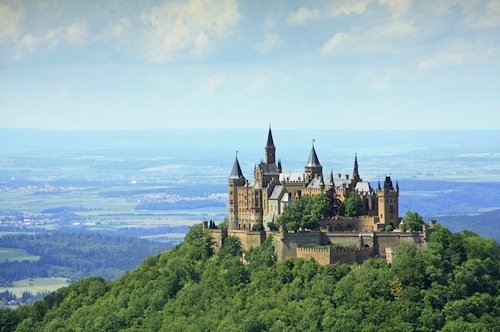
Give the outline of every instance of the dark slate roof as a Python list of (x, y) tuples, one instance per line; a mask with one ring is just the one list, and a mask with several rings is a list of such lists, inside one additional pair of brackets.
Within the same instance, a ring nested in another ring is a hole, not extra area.
[(269, 129), (267, 141), (266, 148), (275, 148), (274, 141), (273, 143), (273, 138), (271, 128), (270, 126)]
[(277, 200), (281, 199), (282, 195), (285, 191), (285, 187), (282, 185), (276, 185), (272, 193), (269, 198), (269, 200)]
[(324, 186), (324, 181), (322, 175), (321, 177), (317, 177), (311, 180), (312, 181), (308, 184), (307, 188), (317, 189), (318, 188), (322, 188), (320, 187)]
[(233, 166), (229, 179), (240, 179), (244, 178), (239, 162), (237, 157), (236, 156)]
[(358, 165), (357, 154), (355, 154), (354, 168), (353, 173), (353, 177), (359, 177)]
[(275, 175), (279, 174), (279, 170), (276, 164), (272, 164), (260, 163), (259, 166), (261, 169), (262, 170), (262, 174), (267, 175)]
[(393, 184), (391, 179), (390, 176), (386, 176), (384, 183), (384, 189), (387, 190), (394, 190)]
[(362, 193), (369, 193), (373, 191), (369, 183), (367, 182), (358, 182), (355, 187), (355, 190)]
[(314, 146), (312, 146), (312, 147), (308, 161), (305, 167), (322, 167), (317, 156)]

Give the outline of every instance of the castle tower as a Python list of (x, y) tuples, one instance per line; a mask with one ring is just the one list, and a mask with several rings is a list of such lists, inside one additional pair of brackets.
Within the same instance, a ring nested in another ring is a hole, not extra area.
[(276, 148), (274, 144), (271, 127), (269, 127), (268, 137), (267, 139), (267, 143), (265, 147), (265, 163), (268, 164), (275, 164), (276, 162)]
[(322, 166), (320, 163), (315, 150), (314, 143), (314, 139), (313, 141), (312, 148), (310, 153), (309, 158), (304, 170), (305, 170), (306, 175), (311, 179), (315, 177), (316, 176), (322, 176)]
[(354, 183), (356, 183), (362, 181), (361, 177), (360, 179), (359, 171), (358, 167), (357, 154), (355, 154), (355, 158), (353, 172), (353, 179)]
[(378, 206), (378, 212), (379, 222), (386, 225), (391, 224), (394, 228), (398, 227), (399, 223), (399, 187), (396, 183), (396, 190), (393, 186), (390, 176), (386, 176), (382, 189), (379, 183), (377, 192)]
[(228, 181), (229, 188), (228, 192), (229, 218), (229, 222), (228, 229), (238, 229), (238, 189), (246, 184), (246, 180), (243, 175), (237, 156), (237, 154)]

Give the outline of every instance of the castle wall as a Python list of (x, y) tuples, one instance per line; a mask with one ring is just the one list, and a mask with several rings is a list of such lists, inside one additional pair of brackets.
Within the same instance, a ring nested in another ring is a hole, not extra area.
[(327, 244), (327, 240), (322, 232), (318, 231), (307, 231), (309, 232), (287, 233), (283, 234), (279, 233), (275, 233), (274, 238), (274, 242), (278, 261), (287, 258), (296, 258), (297, 248), (302, 245), (309, 244), (317, 244), (322, 245)]
[(239, 239), (241, 243), (243, 249), (247, 250), (253, 247), (260, 246), (266, 238), (265, 232), (254, 231), (234, 230), (228, 230), (227, 233), (228, 236), (233, 236)]
[(375, 250), (375, 254), (381, 257), (386, 257), (386, 248), (394, 248), (404, 243), (413, 243), (422, 248), (427, 248), (427, 243), (421, 235), (421, 233), (401, 232), (393, 232), (389, 233), (377, 232), (376, 235)]
[(320, 265), (326, 265), (336, 263), (342, 263), (349, 264), (356, 263), (361, 264), (365, 260), (373, 256), (373, 248), (343, 248), (335, 249), (330, 247), (322, 248), (308, 248), (298, 247), (297, 250), (297, 258), (309, 259), (312, 258)]
[(322, 265), (326, 265), (331, 264), (331, 251), (329, 247), (327, 248), (304, 248), (298, 247), (297, 250), (296, 256), (297, 258), (308, 259), (313, 258), (318, 264)]

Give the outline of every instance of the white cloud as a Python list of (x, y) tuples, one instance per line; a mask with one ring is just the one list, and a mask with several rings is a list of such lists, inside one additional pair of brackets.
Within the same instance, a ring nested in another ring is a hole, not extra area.
[(351, 1), (341, 2), (341, 5), (338, 7), (334, 7), (332, 11), (333, 12), (333, 16), (344, 15), (349, 15), (353, 13), (358, 15), (366, 11), (368, 5), (374, 1), (372, 0), (361, 0), (359, 1)]
[(385, 53), (396, 53), (400, 52), (401, 48), (398, 44), (407, 42), (408, 38), (413, 38), (419, 34), (412, 21), (404, 20), (397, 20), (395, 21), (390, 21), (377, 25), (355, 28), (348, 32), (342, 32), (336, 33), (323, 44), (319, 51), (321, 55), (326, 56), (342, 54), (362, 54)]
[[(443, 67), (461, 65), (465, 63), (481, 61), (489, 59), (494, 59), (498, 56), (499, 50), (499, 46), (491, 46), (492, 42), (488, 40), (467, 41), (463, 39), (456, 39), (444, 45), (441, 50), (437, 51), (431, 56), (421, 61), (417, 64), (416, 69), (421, 72), (426, 72), (438, 70)], [(480, 54), (477, 50), (481, 50)]]
[(232, 28), (237, 24), (241, 17), (235, 0), (212, 1), (204, 0), (192, 0), (185, 2), (173, 1), (154, 7), (146, 14), (142, 16), (143, 22), (148, 26), (146, 31), (149, 37), (148, 56), (153, 61), (161, 62), (171, 60), (178, 56), (180, 52), (186, 51), (195, 57), (201, 57), (207, 54), (215, 43), (227, 37), (230, 33)]
[(318, 9), (312, 9), (301, 7), (294, 12), (289, 13), (286, 20), (288, 24), (297, 25), (305, 25), (311, 22), (318, 21), (324, 17), (323, 13)]
[(130, 22), (128, 18), (122, 18), (110, 23), (104, 28), (102, 33), (100, 39), (106, 42), (113, 41), (123, 41), (127, 34), (131, 30), (131, 26)]
[(465, 59), (465, 54), (461, 52), (449, 51), (443, 51), (445, 52), (438, 53), (433, 56), (432, 57), (421, 62), (417, 66), (417, 70), (424, 72), (428, 71), (435, 70), (444, 66), (457, 65), (462, 64)]
[(281, 40), (279, 36), (273, 33), (266, 33), (264, 37), (264, 40), (259, 43), (255, 46), (256, 51), (261, 54), (263, 55), (271, 53), (279, 44)]
[(68, 26), (55, 28), (48, 31), (45, 34), (37, 36), (29, 33), (24, 35), (17, 43), (17, 51), (15, 55), (15, 58), (19, 59), (23, 57), (25, 53), (32, 53), (41, 47), (55, 47), (61, 44), (65, 44), (73, 46), (84, 46), (89, 36), (89, 25), (84, 22), (76, 22)]
[(461, 13), (464, 18), (464, 22), (468, 27), (476, 29), (489, 29), (496, 28), (500, 26), (500, 2), (497, 0), (493, 0), (489, 1), (469, 1), (460, 3)]
[(18, 36), (20, 32), (19, 30), (21, 21), (21, 16), (19, 13), (12, 10), (7, 6), (3, 4), (0, 4), (0, 44), (4, 42), (9, 41), (15, 40)]

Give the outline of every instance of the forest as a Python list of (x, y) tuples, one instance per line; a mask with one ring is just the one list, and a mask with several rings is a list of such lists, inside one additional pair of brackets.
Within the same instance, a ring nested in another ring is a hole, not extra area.
[(137, 238), (99, 235), (100, 234), (81, 234), (59, 233), (18, 234), (1, 236), (0, 241), (0, 247), (24, 249), (30, 254), (40, 256), (38, 261), (8, 261), (0, 263), (0, 285), (8, 285), (15, 280), (39, 277), (65, 277), (74, 281), (86, 276), (101, 276), (108, 279), (112, 279), (137, 266), (147, 257), (168, 249), (169, 245)]
[(337, 264), (321, 266), (312, 260), (291, 259), (275, 262), (273, 243), (268, 239), (262, 246), (243, 252), (237, 239), (230, 237), (218, 252), (212, 252), (211, 237), (199, 226), (193, 226), (183, 242), (170, 251), (149, 257), (137, 268), (112, 281), (94, 277), (82, 280), (59, 290), (30, 306), (21, 306), (18, 310), (0, 310), (0, 331), (278, 331), (497, 331), (500, 324), (500, 247), (494, 240), (482, 238), (470, 232), (453, 233), (443, 227), (438, 227), (432, 234), (426, 251), (409, 244), (399, 247), (392, 266), (380, 258), (371, 259), (360, 265)]

